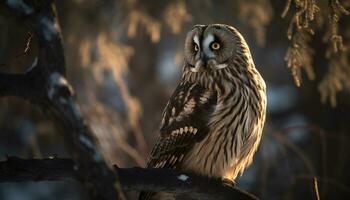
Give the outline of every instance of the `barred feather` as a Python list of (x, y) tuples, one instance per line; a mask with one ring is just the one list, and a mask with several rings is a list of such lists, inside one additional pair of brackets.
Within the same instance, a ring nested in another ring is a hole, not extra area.
[[(227, 27), (235, 39), (235, 52), (227, 61), (228, 67), (218, 70), (209, 69), (195, 73), (191, 72), (191, 63), (185, 63), (181, 82), (170, 99), (164, 111), (160, 131), (161, 135), (151, 154), (148, 167), (180, 169), (190, 171), (210, 177), (235, 179), (252, 161), (253, 156), (259, 144), (265, 119), (266, 99), (265, 83), (255, 67), (248, 47), (244, 39), (236, 29), (223, 25), (212, 25), (220, 28)], [(140, 199), (145, 200), (155, 197), (153, 193), (144, 193), (140, 194)], [(172, 195), (160, 193), (157, 198), (162, 199), (166, 198), (175, 199)], [(200, 29), (206, 29), (206, 26), (201, 26)]]

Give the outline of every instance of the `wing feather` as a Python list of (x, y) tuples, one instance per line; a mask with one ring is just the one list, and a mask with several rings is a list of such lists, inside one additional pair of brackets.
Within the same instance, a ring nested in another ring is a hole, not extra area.
[[(166, 107), (164, 110), (162, 122), (160, 130), (160, 136), (151, 153), (147, 166), (149, 168), (169, 168), (173, 169), (181, 167), (181, 163), (186, 154), (193, 146), (197, 142), (203, 139), (209, 132), (207, 125), (211, 114), (214, 110), (217, 102), (217, 94), (213, 91), (206, 90), (202, 86), (185, 82), (181, 82), (175, 90)], [(141, 192), (139, 200), (148, 200), (155, 194), (151, 192)]]

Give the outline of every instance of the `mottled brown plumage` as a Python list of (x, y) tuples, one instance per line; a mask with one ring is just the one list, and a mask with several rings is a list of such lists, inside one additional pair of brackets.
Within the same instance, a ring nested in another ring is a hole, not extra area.
[[(206, 176), (234, 180), (252, 161), (253, 156), (259, 144), (265, 119), (266, 99), (265, 83), (255, 68), (249, 49), (244, 39), (236, 29), (228, 25), (215, 24), (207, 26), (199, 25), (195, 26), (187, 35), (185, 46), (185, 59), (181, 81), (167, 104), (163, 113), (159, 138), (151, 153), (147, 168), (169, 168), (189, 171)], [(176, 199), (173, 195), (162, 193), (156, 194), (148, 192), (142, 192), (139, 200), (154, 199)]]

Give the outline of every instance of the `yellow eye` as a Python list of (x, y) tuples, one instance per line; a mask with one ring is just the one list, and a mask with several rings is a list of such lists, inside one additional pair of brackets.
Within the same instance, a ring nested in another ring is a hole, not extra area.
[(217, 50), (221, 48), (219, 47), (221, 47), (219, 43), (215, 42), (214, 41), (211, 45), (211, 47), (213, 50)]
[(199, 48), (197, 44), (194, 44), (194, 50), (197, 51), (199, 50)]

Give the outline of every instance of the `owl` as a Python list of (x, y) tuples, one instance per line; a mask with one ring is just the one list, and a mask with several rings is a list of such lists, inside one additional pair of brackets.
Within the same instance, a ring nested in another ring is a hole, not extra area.
[[(221, 24), (213, 24), (209, 25), (197, 25), (187, 34), (184, 51), (184, 61), (181, 80), (168, 102), (163, 112), (159, 138), (152, 150), (147, 166), (149, 168), (167, 168), (195, 173), (199, 175), (216, 178), (234, 180), (251, 163), (260, 141), (265, 120), (266, 106), (266, 92), (264, 80), (255, 67), (249, 48), (242, 35), (232, 26)], [(141, 192), (139, 200), (160, 199), (177, 199), (174, 194), (164, 193)]]

